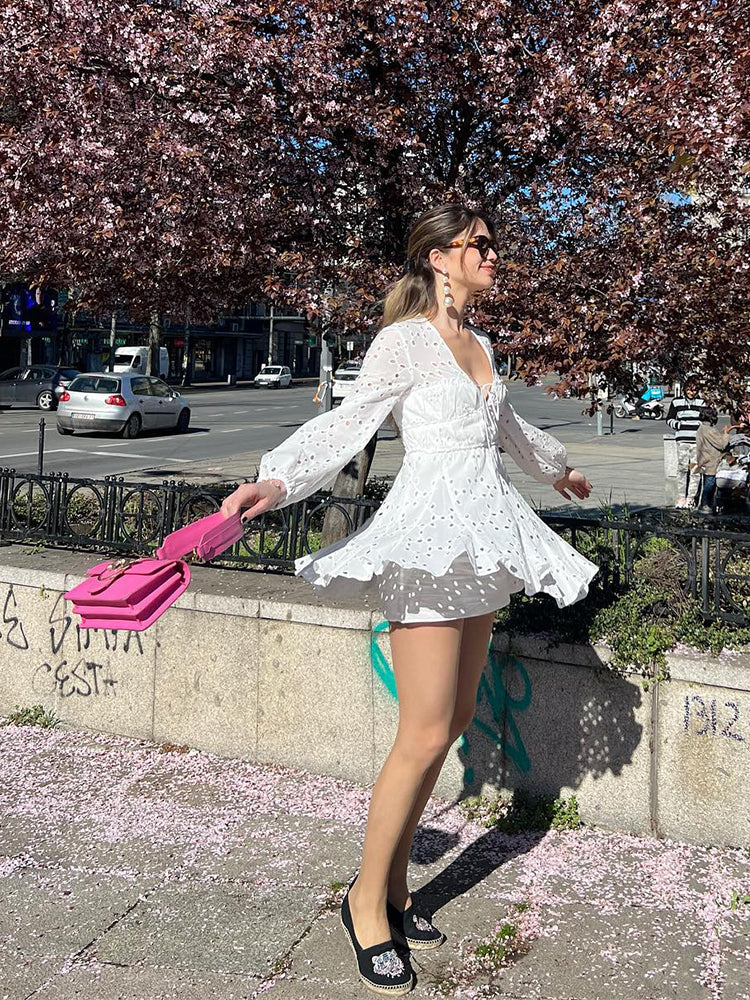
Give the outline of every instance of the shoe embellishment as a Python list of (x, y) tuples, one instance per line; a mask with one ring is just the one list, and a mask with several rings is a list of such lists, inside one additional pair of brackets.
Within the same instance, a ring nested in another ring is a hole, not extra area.
[(376, 974), (395, 978), (402, 975), (405, 970), (403, 963), (394, 950), (392, 949), (384, 953), (373, 958), (372, 961), (373, 968)]
[(432, 931), (433, 928), (429, 921), (419, 915), (414, 918), (414, 923), (416, 927), (419, 931), (424, 932)]

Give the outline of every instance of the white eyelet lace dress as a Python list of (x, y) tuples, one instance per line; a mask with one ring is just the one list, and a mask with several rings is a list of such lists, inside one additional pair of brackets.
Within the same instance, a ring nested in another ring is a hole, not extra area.
[(547, 592), (563, 607), (583, 598), (598, 568), (540, 520), (507, 477), (500, 448), (537, 481), (552, 484), (565, 474), (566, 450), (555, 438), (523, 421), (515, 412), (496, 370), (489, 338), (474, 330), (492, 365), (493, 381), (480, 387), (460, 366), (435, 326), (423, 316), (386, 326), (374, 337), (359, 375), (339, 407), (312, 418), (261, 459), (258, 479), (280, 478), (288, 490), (279, 508), (303, 499), (324, 486), (368, 442), (391, 411), (401, 431), (406, 456), (389, 494), (370, 519), (348, 537), (295, 561), (295, 573), (331, 597), (362, 594), (391, 621), (420, 622), (456, 619), (490, 612), (506, 605), (512, 592), (523, 589), (527, 595)]

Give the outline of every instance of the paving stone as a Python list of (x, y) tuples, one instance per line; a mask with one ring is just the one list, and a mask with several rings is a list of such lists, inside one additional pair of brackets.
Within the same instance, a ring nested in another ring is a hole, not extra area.
[(32, 1000), (178, 1000), (207, 1000), (213, 998), (224, 1000), (254, 1000), (261, 980), (252, 977), (204, 973), (194, 974), (178, 970), (135, 966), (125, 967), (89, 962), (83, 966), (52, 977)]
[(35, 818), (7, 816), (2, 821), (0, 844), (0, 857), (19, 859), (19, 863), (51, 869), (56, 868), (82, 870), (92, 873), (109, 873), (136, 880), (143, 890), (150, 888), (171, 873), (179, 872), (181, 876), (205, 879), (226, 879), (225, 867), (230, 848), (214, 852), (199, 843), (158, 843), (152, 838), (130, 837), (125, 839), (99, 840), (84, 823), (70, 822), (62, 826), (55, 824), (46, 827)]
[(243, 821), (231, 832), (232, 846), (224, 864), (225, 876), (244, 880), (252, 871), (277, 880), (287, 880), (325, 887), (334, 882), (348, 882), (361, 861), (362, 839), (361, 831), (348, 825), (309, 817), (287, 817), (282, 824), (275, 818), (260, 817)]
[[(750, 1000), (750, 904), (741, 904), (737, 910), (726, 914), (720, 938), (721, 949), (719, 971), (723, 986), (724, 996), (733, 1000)], [(750, 892), (750, 884), (746, 884), (746, 891)]]
[[(0, 983), (0, 1000), (24, 1000), (38, 990), (61, 965), (61, 956), (37, 956), (32, 959), (23, 956), (14, 949), (9, 949), (0, 941), (0, 967), (2, 971)], [(0, 929), (0, 935), (5, 936)]]
[(699, 984), (705, 955), (705, 928), (694, 915), (672, 911), (652, 911), (633, 907), (616, 914), (603, 913), (595, 907), (552, 903), (542, 913), (543, 936), (534, 941), (528, 953), (498, 975), (497, 984), (507, 992), (537, 990), (540, 996), (569, 996), (581, 1000), (601, 1000), (605, 997), (638, 997), (647, 1000), (713, 1000), (712, 991)]
[(138, 900), (140, 892), (139, 883), (112, 874), (102, 875), (59, 869), (42, 870), (20, 869), (0, 879), (0, 998), (5, 990), (11, 990), (8, 998), (24, 997), (47, 980), (65, 959), (75, 954), (100, 935)]
[[(543, 831), (511, 836), (489, 828), (470, 843), (448, 841), (442, 831), (431, 831), (428, 823), (425, 829), (419, 828), (415, 837), (410, 866), (410, 888), (423, 891), (439, 905), (451, 898), (471, 894), (483, 895), (489, 898), (512, 898), (516, 893), (523, 877), (526, 854), (532, 851), (544, 836)], [(433, 851), (430, 845), (440, 844), (442, 839), (447, 840), (444, 854), (438, 846)]]
[(314, 891), (308, 887), (258, 884), (251, 887), (228, 885), (205, 886), (190, 883), (182, 885), (171, 885), (154, 891), (97, 943), (94, 955), (99, 961), (127, 965), (147, 963), (186, 971), (267, 976), (278, 959), (289, 951), (311, 923), (319, 908)]

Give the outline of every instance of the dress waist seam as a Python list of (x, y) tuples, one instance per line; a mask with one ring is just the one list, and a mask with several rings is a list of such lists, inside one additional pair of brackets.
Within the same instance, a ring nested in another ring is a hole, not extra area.
[(431, 448), (405, 447), (405, 457), (415, 454), (433, 454), (450, 453), (459, 451), (474, 450), (496, 451), (497, 445), (485, 443), (472, 445), (455, 445), (450, 447), (433, 449)]

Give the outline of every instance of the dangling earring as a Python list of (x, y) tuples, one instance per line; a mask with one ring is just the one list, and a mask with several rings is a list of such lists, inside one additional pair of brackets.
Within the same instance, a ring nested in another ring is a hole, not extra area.
[(454, 304), (454, 300), (447, 271), (444, 271), (443, 286), (444, 304), (446, 309), (450, 308)]

